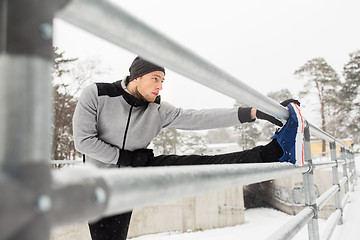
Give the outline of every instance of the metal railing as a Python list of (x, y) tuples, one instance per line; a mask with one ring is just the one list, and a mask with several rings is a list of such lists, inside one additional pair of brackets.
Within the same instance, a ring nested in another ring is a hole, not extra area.
[[(288, 110), (249, 86), (157, 32), (131, 16), (112, 3), (102, 0), (78, 0), (53, 2), (45, 0), (31, 0), (1, 1), (2, 21), (0, 25), (0, 102), (2, 111), (0, 117), (1, 124), (0, 147), (0, 239), (49, 239), (50, 228), (128, 211), (133, 208), (194, 195), (203, 192), (264, 181), (285, 176), (302, 173), (304, 182), (306, 206), (293, 220), (273, 235), (270, 239), (291, 239), (303, 226), (308, 225), (309, 239), (319, 239), (319, 232), (317, 220), (318, 212), (328, 199), (335, 194), (337, 210), (329, 220), (329, 230), (322, 236), (329, 236), (333, 225), (342, 221), (342, 211), (349, 193), (356, 181), (354, 154), (339, 141), (323, 131), (308, 123), (305, 129), (305, 165), (299, 167), (286, 163), (164, 167), (125, 169), (98, 169), (86, 166), (58, 171), (51, 170), (49, 158), (50, 148), (51, 98), (50, 94), (51, 34), (51, 23), (57, 9), (61, 6), (67, 5), (56, 15), (66, 21), (125, 48), (158, 64), (164, 66), (250, 106), (255, 107), (280, 119), (288, 119)], [(331, 162), (316, 163), (311, 160), (310, 133), (330, 142), (333, 150), (337, 143), (341, 148), (341, 158), (332, 152)], [(313, 169), (332, 167), (334, 186), (317, 199), (314, 194)], [(337, 168), (343, 164), (344, 179), (338, 180)], [(346, 198), (340, 200), (339, 189), (345, 183)], [(40, 3), (43, 9), (37, 8)]]

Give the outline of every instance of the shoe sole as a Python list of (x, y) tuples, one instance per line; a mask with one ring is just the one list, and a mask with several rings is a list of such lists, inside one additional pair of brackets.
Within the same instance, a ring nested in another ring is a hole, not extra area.
[(304, 135), (304, 120), (299, 108), (295, 103), (290, 103), (296, 115), (298, 121), (297, 136), (296, 134), (295, 145), (295, 151), (296, 161), (295, 165), (299, 166), (303, 166), (304, 164), (304, 156), (303, 152), (304, 148), (304, 139), (303, 141)]

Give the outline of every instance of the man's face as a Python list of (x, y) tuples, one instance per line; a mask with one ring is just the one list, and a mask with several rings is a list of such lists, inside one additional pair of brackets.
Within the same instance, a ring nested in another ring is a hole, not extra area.
[(160, 90), (162, 90), (162, 84), (164, 80), (164, 73), (161, 71), (155, 71), (144, 75), (134, 80), (136, 84), (136, 88), (137, 92), (136, 95), (139, 94), (145, 100), (149, 102), (154, 102), (156, 98), (159, 94)]

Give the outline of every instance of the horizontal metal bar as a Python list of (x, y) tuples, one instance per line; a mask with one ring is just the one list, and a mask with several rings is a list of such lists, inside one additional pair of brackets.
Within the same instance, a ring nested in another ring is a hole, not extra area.
[(81, 160), (51, 160), (50, 163), (53, 164), (76, 164), (83, 163), (83, 161)]
[(342, 186), (345, 184), (348, 179), (348, 177), (343, 177), (343, 178), (339, 180), (339, 185)]
[(314, 160), (313, 163), (314, 168), (317, 169), (322, 169), (336, 166), (336, 162), (329, 160), (330, 161)]
[(328, 240), (330, 239), (333, 232), (341, 216), (341, 211), (342, 210), (338, 209), (336, 211), (332, 213), (326, 222), (326, 226), (321, 236), (321, 240)]
[[(298, 173), (303, 173), (309, 171), (309, 164), (298, 168), (291, 164), (277, 163), (264, 163), (260, 164), (221, 165), (171, 167), (160, 167), (150, 171), (147, 169), (139, 169), (140, 175), (132, 173), (136, 169), (131, 170), (132, 180), (138, 189), (135, 190), (135, 186), (130, 186), (123, 181), (127, 179), (126, 173), (122, 173), (120, 178), (117, 174), (112, 175), (107, 173), (102, 176), (110, 183), (109, 187), (114, 195), (119, 196), (110, 199), (109, 206), (106, 213), (109, 214), (118, 209), (119, 201), (125, 201), (122, 207), (125, 208), (129, 203), (128, 210), (139, 205), (144, 205), (144, 200), (147, 199), (148, 203), (154, 203), (158, 201), (173, 200), (197, 194), (201, 192), (220, 190), (227, 187), (243, 185), (260, 182)], [(141, 203), (138, 199), (138, 192), (141, 192), (142, 198)], [(129, 192), (125, 197), (123, 193), (124, 190)], [(151, 187), (149, 182), (152, 182)]]
[(312, 208), (308, 207), (306, 207), (300, 212), (290, 221), (281, 226), (276, 232), (266, 239), (269, 240), (284, 240), (291, 239), (309, 222), (314, 216), (314, 212)]
[[(89, 194), (87, 192), (82, 194), (81, 182), (85, 185), (91, 184), (94, 178), (103, 180), (106, 184), (107, 191), (104, 193), (107, 198), (107, 202), (106, 209), (103, 215), (105, 216), (128, 211), (134, 208), (167, 201), (179, 199), (195, 195), (203, 192), (214, 191), (235, 186), (244, 185), (268, 180), (305, 172), (309, 171), (309, 164), (297, 167), (288, 163), (263, 163), (259, 164), (241, 164), (219, 165), (174, 166), (168, 167), (136, 168), (112, 169), (100, 169), (84, 165), (59, 171), (53, 169), (55, 189), (57, 185), (70, 187), (79, 195)], [(83, 208), (86, 207), (84, 202), (72, 202), (79, 205)], [(72, 194), (62, 194), (63, 201), (67, 202), (66, 198)], [(68, 220), (65, 222), (56, 222), (56, 224), (69, 224)], [(78, 221), (85, 220), (82, 216), (78, 216)], [(58, 216), (54, 221), (60, 221)], [(91, 209), (94, 206), (86, 206)], [(65, 208), (68, 206), (61, 204)]]
[[(288, 110), (273, 100), (265, 96), (253, 88), (209, 62), (154, 30), (139, 20), (130, 15), (124, 11), (117, 5), (105, 0), (72, 0), (63, 10), (57, 13), (57, 17), (62, 19), (93, 34), (131, 51), (153, 62), (173, 70), (205, 86), (213, 89), (249, 106), (254, 107), (280, 119), (287, 119), (289, 115)], [(327, 133), (309, 123), (311, 133), (323, 139), (332, 142), (336, 139)], [(342, 143), (336, 140), (339, 145), (344, 146)]]
[(344, 160), (337, 160), (338, 165), (342, 165), (346, 164), (346, 161)]
[(329, 134), (327, 133), (315, 126), (310, 123), (308, 123), (310, 128), (310, 131), (311, 135), (314, 135), (320, 138), (329, 142), (333, 142), (335, 141), (338, 146), (346, 147), (345, 146), (342, 142), (341, 142), (333, 137)]
[(313, 165), (315, 169), (323, 169), (336, 166), (336, 164), (341, 165), (343, 165), (347, 162), (344, 160), (338, 160), (337, 162), (330, 160), (326, 161), (320, 160), (313, 160)]
[[(246, 105), (254, 107), (280, 119), (287, 119), (289, 114), (288, 110), (273, 100), (263, 95), (253, 88), (192, 52), (164, 36), (124, 11), (119, 6), (104, 0), (72, 0), (63, 10), (57, 13), (58, 17), (93, 34), (131, 51), (153, 62), (173, 70), (197, 82), (224, 94)], [(332, 136), (318, 128), (310, 124), (311, 133), (321, 138), (331, 142), (335, 140)], [(344, 146), (342, 143), (337, 141), (340, 146)]]
[(220, 92), (249, 106), (255, 107), (280, 119), (287, 119), (289, 114), (287, 109), (243, 82), (204, 59), (184, 47), (164, 36), (124, 11), (119, 6), (114, 4), (109, 1), (99, 0), (74, 0), (61, 11), (57, 13), (58, 17), (93, 34), (131, 51), (153, 62), (168, 68), (216, 91)]
[(338, 185), (334, 185), (330, 188), (317, 199), (316, 202), (319, 209), (320, 211), (323, 208), (333, 195), (339, 190), (339, 186)]
[(350, 192), (346, 193), (341, 203), (341, 204), (343, 210), (348, 202), (349, 196), (350, 198), (350, 193), (348, 193)]

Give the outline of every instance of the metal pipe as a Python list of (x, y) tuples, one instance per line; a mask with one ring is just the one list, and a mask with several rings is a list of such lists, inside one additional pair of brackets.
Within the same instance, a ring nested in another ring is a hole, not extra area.
[(20, 165), (35, 163), (48, 163), (50, 158), (50, 138), (52, 104), (50, 80), (51, 78), (50, 70), (51, 62), (35, 56), (16, 55), (0, 54), (0, 123), (0, 159), (0, 168), (7, 169), (19, 168)]
[(80, 164), (84, 162), (81, 160), (51, 160), (50, 162), (52, 165), (57, 164)]
[(343, 177), (343, 178), (339, 180), (339, 185), (342, 186), (348, 181), (348, 178), (347, 177)]
[[(298, 167), (286, 163), (254, 164), (235, 166), (210, 166), (172, 167), (147, 169), (101, 170), (86, 172), (87, 168), (58, 171), (58, 179), (54, 173), (55, 182), (51, 183), (49, 158), (50, 154), (51, 97), (50, 74), (52, 28), (51, 24), (55, 3), (45, 0), (41, 0), (42, 11), (31, 1), (18, 1), (11, 1), (11, 18), (2, 17), (1, 32), (11, 36), (12, 41), (6, 42), (1, 35), (0, 74), (0, 105), (5, 111), (0, 111), (0, 133), (0, 174), (6, 185), (13, 186), (19, 183), (19, 188), (14, 187), (9, 190), (19, 189), (17, 197), (19, 201), (20, 209), (26, 208), (26, 217), (21, 226), (15, 221), (10, 222), (1, 214), (0, 219), (1, 233), (8, 227), (13, 229), (5, 233), (13, 239), (46, 239), (49, 229), (49, 224), (57, 225), (100, 217), (101, 213), (105, 216), (129, 210), (133, 208), (161, 201), (182, 198), (206, 191), (211, 191), (231, 186), (253, 183), (304, 172), (310, 172), (303, 178), (308, 190), (306, 217), (310, 216), (309, 207), (315, 216), (309, 223), (310, 239), (318, 239), (317, 210), (313, 194), (313, 172), (310, 168), (311, 157), (304, 166)], [(210, 63), (165, 37), (129, 15), (109, 1), (93, 0), (73, 0), (65, 10), (60, 13), (60, 17), (79, 27), (138, 54), (147, 59), (171, 69), (198, 82), (250, 106), (255, 107), (280, 119), (288, 119), (287, 109)], [(314, 134), (330, 139), (332, 137), (311, 125)], [(7, 203), (2, 207), (18, 208), (18, 204), (13, 205)], [(68, 201), (75, 201), (76, 213), (73, 206), (69, 207)], [(8, 20), (15, 24), (8, 26)], [(24, 217), (22, 211), (18, 217)], [(311, 153), (309, 146), (307, 155)]]
[(119, 6), (104, 0), (74, 0), (61, 11), (57, 13), (57, 17), (102, 38), (131, 51), (153, 62), (168, 68), (201, 84), (213, 89), (239, 101), (249, 106), (255, 107), (280, 119), (288, 119), (288, 110), (280, 104), (258, 92), (258, 91), (204, 59), (184, 47), (164, 36), (124, 11)]
[(349, 172), (348, 177), (348, 183), (350, 181), (353, 174), (352, 172)]
[(317, 161), (313, 161), (313, 165), (315, 169), (322, 169), (331, 167), (336, 166), (336, 165), (337, 164), (332, 161), (327, 161), (315, 160)]
[[(288, 110), (278, 103), (260, 93), (248, 85), (222, 70), (204, 59), (159, 33), (124, 11), (117, 5), (105, 0), (74, 0), (61, 11), (57, 13), (58, 17), (93, 34), (131, 51), (153, 62), (173, 70), (197, 82), (235, 99), (240, 102), (256, 108), (280, 119), (288, 119)], [(318, 128), (310, 124), (311, 133), (330, 142), (335, 140), (332, 136)], [(338, 145), (343, 145), (340, 141)]]
[[(49, 159), (50, 155), (52, 104), (51, 76), (52, 52), (52, 25), (54, 9), (53, 1), (41, 0), (30, 0), (26, 1), (18, 0), (5, 0), (0, 3), (1, 8), (0, 39), (0, 133), (0, 175), (5, 178), (7, 187), (1, 190), (0, 211), (0, 239), (36, 239), (41, 240), (50, 238), (50, 227), (47, 213), (51, 210), (51, 180)], [(4, 197), (6, 193), (11, 196)]]
[(348, 202), (350, 195), (350, 193), (346, 193), (346, 194), (343, 199), (341, 204), (343, 209), (345, 208), (345, 207)]
[(344, 160), (339, 160), (338, 158), (337, 163), (338, 165), (342, 165), (346, 164), (346, 161)]
[[(147, 205), (188, 197), (207, 191), (214, 191), (234, 186), (244, 185), (259, 182), (309, 171), (309, 164), (297, 167), (288, 163), (260, 163), (258, 164), (238, 164), (216, 165), (176, 166), (163, 167), (141, 168), (107, 169), (100, 169), (86, 165), (53, 172), (54, 178), (54, 188), (57, 189), (63, 186), (70, 188), (79, 195), (89, 195), (90, 190), (82, 194), (83, 190), (82, 186), (92, 184), (95, 179), (102, 179), (106, 184), (106, 190), (104, 187), (104, 194), (107, 204), (103, 216), (111, 215)], [(54, 197), (54, 205), (58, 205), (56, 201), (70, 202), (82, 208), (92, 209), (95, 203), (87, 202), (71, 200), (71, 194), (64, 194), (58, 199)], [(54, 225), (69, 224), (69, 219), (59, 217), (54, 219)], [(74, 216), (73, 222), (86, 220), (82, 214)], [(64, 208), (70, 207), (65, 204), (59, 203), (62, 207), (63, 212), (68, 212)], [(60, 210), (56, 215), (63, 214)], [(64, 223), (61, 219), (65, 219)]]
[[(0, 54), (0, 109), (0, 124), (0, 175), (4, 174), (9, 177), (9, 187), (16, 185), (10, 185), (11, 181), (16, 182), (18, 193), (11, 195), (17, 199), (11, 202), (19, 204), (15, 206), (14, 204), (3, 206), (6, 202), (0, 201), (0, 208), (6, 208), (6, 212), (12, 212), (14, 217), (28, 221), (24, 226), (21, 221), (14, 221), (5, 214), (0, 214), (0, 236), (10, 236), (9, 239), (47, 239), (50, 230), (46, 213), (42, 214), (44, 200), (51, 204), (50, 191), (50, 185), (51, 181), (49, 160), (50, 156), (50, 136), (52, 108), (50, 78), (50, 61), (37, 56)], [(19, 214), (18, 209), (25, 210)], [(39, 232), (40, 227), (44, 230)]]
[(316, 199), (314, 185), (314, 171), (312, 165), (311, 151), (310, 138), (310, 134), (309, 125), (305, 123), (304, 134), (304, 157), (306, 162), (310, 164), (312, 170), (303, 174), (303, 181), (305, 197), (305, 204), (310, 207), (311, 207), (314, 212), (314, 217), (309, 221), (308, 226), (308, 236), (310, 240), (318, 240), (319, 238), (318, 214), (318, 208), (316, 203)]
[(337, 140), (329, 134), (327, 133), (315, 126), (310, 123), (309, 124), (310, 130), (312, 135), (314, 135), (320, 138), (329, 142), (333, 142), (336, 141), (336, 143), (340, 146), (346, 147), (345, 146), (342, 142), (341, 142)]
[[(335, 194), (335, 201), (336, 209), (340, 209), (340, 212), (342, 212), (341, 203), (340, 189), (338, 171), (337, 156), (336, 149), (336, 145), (335, 141), (329, 143), (330, 145), (331, 160), (337, 163), (336, 164), (336, 165), (332, 167), (333, 183), (334, 185), (338, 187), (338, 190)], [(343, 224), (343, 219), (341, 214), (339, 221), (340, 226), (341, 225)]]
[(355, 160), (355, 156), (354, 152), (351, 152), (351, 158), (353, 161), (354, 169), (355, 173), (354, 178), (355, 185), (357, 182), (357, 178), (358, 178), (356, 166)]
[(330, 239), (332, 234), (334, 230), (336, 225), (340, 219), (341, 217), (341, 211), (342, 210), (338, 209), (336, 211), (332, 213), (326, 222), (326, 226), (321, 236), (321, 240), (328, 240)]
[(335, 193), (339, 190), (339, 186), (338, 185), (334, 185), (330, 188), (317, 199), (316, 202), (318, 206), (319, 210), (321, 210), (326, 204)]
[(348, 178), (346, 179), (348, 179), (345, 186), (345, 193), (348, 193), (349, 191), (349, 185), (350, 179), (348, 175), (348, 165), (346, 156), (345, 151), (345, 147), (341, 147), (340, 150), (340, 155), (341, 159), (345, 161), (345, 164), (343, 166), (343, 176)]
[(282, 226), (273, 234), (266, 239), (268, 240), (283, 240), (292, 239), (314, 216), (314, 212), (312, 208), (308, 207), (306, 207), (300, 212), (290, 221), (286, 223)]

